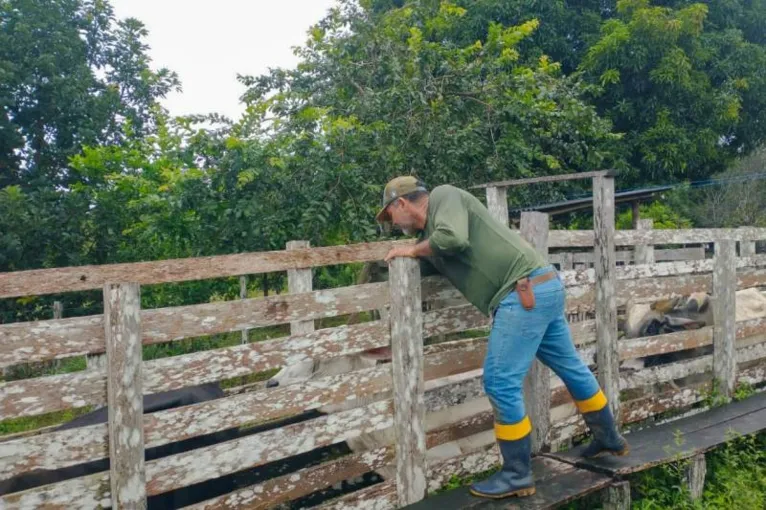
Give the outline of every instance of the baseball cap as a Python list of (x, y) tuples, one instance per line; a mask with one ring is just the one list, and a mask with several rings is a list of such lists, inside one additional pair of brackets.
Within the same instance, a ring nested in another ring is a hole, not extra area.
[(376, 221), (382, 223), (390, 221), (390, 216), (385, 209), (396, 199), (414, 192), (421, 191), (427, 192), (425, 184), (414, 176), (401, 176), (393, 179), (386, 184), (383, 194), (382, 207), (376, 216)]

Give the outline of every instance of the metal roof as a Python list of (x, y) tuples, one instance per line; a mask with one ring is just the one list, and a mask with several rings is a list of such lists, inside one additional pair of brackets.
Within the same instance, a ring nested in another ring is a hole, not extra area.
[[(533, 211), (544, 212), (552, 215), (566, 213), (592, 208), (592, 196), (588, 196), (581, 198), (547, 204), (511, 209), (509, 213), (518, 213), (528, 211)], [(615, 192), (615, 204), (620, 203), (646, 200), (657, 194), (673, 189), (675, 186), (670, 185), (619, 192)]]

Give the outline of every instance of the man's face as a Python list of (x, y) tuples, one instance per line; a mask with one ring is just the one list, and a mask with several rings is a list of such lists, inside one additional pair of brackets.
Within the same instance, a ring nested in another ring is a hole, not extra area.
[(388, 206), (387, 211), (393, 224), (398, 227), (407, 235), (412, 235), (416, 229), (415, 228), (415, 217), (412, 212), (411, 204), (403, 198), (399, 198), (395, 200)]

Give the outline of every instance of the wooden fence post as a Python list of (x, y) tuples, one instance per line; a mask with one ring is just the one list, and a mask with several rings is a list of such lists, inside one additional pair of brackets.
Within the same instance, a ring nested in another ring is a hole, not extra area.
[(574, 252), (567, 252), (562, 254), (561, 270), (570, 270), (574, 269)]
[(593, 178), (594, 265), (596, 281), (595, 286), (595, 295), (598, 379), (617, 422), (621, 420), (620, 410), (619, 361), (617, 339), (617, 310), (615, 293), (616, 281), (615, 226), (615, 203), (614, 196), (615, 184), (613, 176), (607, 174)]
[[(636, 265), (643, 264), (655, 264), (655, 251), (653, 245), (636, 245), (635, 250), (634, 262)], [(653, 230), (653, 219), (643, 219), (637, 221), (637, 230)]]
[(700, 453), (689, 459), (689, 463), (684, 472), (684, 480), (689, 490), (691, 500), (697, 500), (701, 498), (704, 490), (704, 486), (706, 475), (706, 458), (704, 453)]
[(53, 319), (59, 319), (63, 318), (63, 303), (60, 301), (54, 301), (53, 304)]
[[(535, 359), (525, 381), (524, 393), (526, 410), (533, 424), (533, 453), (539, 453), (547, 442), (547, 438), (550, 427), (550, 407), (551, 403), (550, 372), (539, 360)], [(523, 212), (521, 215), (520, 232), (523, 237), (534, 246), (547, 260), (548, 254), (549, 218), (547, 214), (536, 212)]]
[(744, 240), (739, 242), (740, 251), (739, 255), (744, 258), (745, 257), (751, 257), (756, 255), (756, 241), (746, 241)]
[(424, 499), (427, 491), (425, 456), (426, 448), (425, 431), (424, 376), (422, 325), (422, 307), (420, 283), (420, 268), (417, 260), (409, 258), (394, 258), (389, 265), (390, 313), (394, 415), (394, 426), (396, 434), (396, 481), (398, 505), (402, 507)]
[[(240, 299), (247, 299), (247, 292), (248, 276), (239, 276), (240, 290)], [(241, 336), (241, 344), (247, 344), (249, 339), (249, 330), (246, 328), (241, 331), (242, 338)]]
[(603, 510), (629, 510), (631, 507), (631, 495), (629, 482), (625, 481), (614, 483), (605, 490), (602, 495)]
[(108, 419), (112, 509), (145, 509), (147, 505), (144, 456), (142, 360), (142, 342), (140, 308), (140, 286), (135, 283), (105, 284), (104, 289), (104, 319), (107, 365)]
[(507, 199), (507, 188), (503, 187), (487, 187), (486, 191), (487, 207), (492, 217), (500, 221), (505, 225), (508, 226), (509, 215)]
[(719, 385), (719, 391), (728, 400), (732, 395), (736, 380), (736, 353), (735, 346), (736, 324), (736, 290), (737, 286), (736, 265), (736, 242), (732, 240), (718, 240), (715, 244), (715, 251), (713, 281), (714, 321), (714, 373)]
[[(288, 293), (294, 294), (311, 292), (313, 287), (312, 280), (312, 268), (306, 269), (292, 269), (287, 271), (288, 279)], [(310, 333), (315, 330), (314, 321), (297, 321), (290, 324), (290, 331), (291, 335), (298, 335)], [(286, 246), (286, 250), (293, 250), (309, 248), (311, 242), (302, 240), (288, 242)]]

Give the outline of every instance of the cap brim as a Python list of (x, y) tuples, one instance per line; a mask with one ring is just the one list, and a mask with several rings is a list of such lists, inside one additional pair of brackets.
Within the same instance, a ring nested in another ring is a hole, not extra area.
[(392, 221), (391, 220), (390, 216), (387, 210), (387, 206), (384, 206), (377, 214), (375, 218), (378, 223), (382, 224), (388, 222)]

